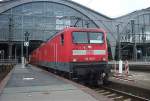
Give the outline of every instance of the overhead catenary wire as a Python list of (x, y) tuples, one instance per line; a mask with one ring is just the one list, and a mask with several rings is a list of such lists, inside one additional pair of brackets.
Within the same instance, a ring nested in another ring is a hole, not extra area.
[[(46, 18), (52, 18), (56, 20), (58, 19), (61, 20), (65, 20), (63, 19), (68, 20), (77, 20), (77, 18), (79, 18), (84, 21), (86, 22), (87, 21), (91, 22), (95, 21), (95, 22), (99, 21), (107, 30), (108, 28), (108, 33), (110, 33), (113, 37), (116, 41), (117, 40), (114, 35), (116, 35), (111, 33), (116, 33), (116, 31), (114, 25), (117, 25), (118, 23), (122, 26), (125, 26), (123, 27), (122, 27), (122, 31), (120, 31), (120, 33), (124, 33), (125, 35), (124, 30), (125, 32), (128, 26), (129, 23), (130, 25), (130, 22), (122, 22), (114, 20), (110, 20), (98, 19), (99, 18), (95, 19), (92, 19), (86, 18), (79, 16), (45, 16), (43, 15), (39, 16), (35, 15), (31, 14), (33, 15), (19, 14), (12, 14), (10, 15), (16, 16), (28, 16), (33, 17), (37, 18), (35, 17)], [(144, 19), (144, 22), (145, 23), (136, 23), (133, 25), (137, 26), (135, 25), (141, 26), (139, 25), (144, 26), (142, 25), (146, 26), (150, 26), (150, 22), (149, 25), (147, 22), (146, 24)], [(10, 14), (4, 13), (2, 14), (0, 14), (1, 15), (8, 15), (8, 19), (9, 18)], [(5, 20), (0, 20), (0, 22), (4, 22), (2, 23), (8, 22), (7, 20), (3, 21)], [(137, 19), (139, 16), (143, 16), (141, 15), (137, 15), (135, 18)], [(6, 24), (7, 25), (6, 23), (4, 27), (3, 25), (3, 28), (0, 29), (2, 29), (6, 27), (7, 28)], [(147, 13), (148, 16), (150, 16), (150, 13)], [(110, 27), (109, 29), (107, 24), (111, 24), (108, 26)], [(65, 26), (64, 23), (63, 25)], [(46, 29), (46, 24), (45, 27)], [(68, 26), (70, 25), (65, 25)], [(43, 28), (42, 30), (44, 30)]]

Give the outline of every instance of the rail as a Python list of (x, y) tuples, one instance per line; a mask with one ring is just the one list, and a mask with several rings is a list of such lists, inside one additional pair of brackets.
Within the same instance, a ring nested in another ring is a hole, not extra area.
[[(136, 90), (138, 89), (133, 87), (133, 89), (131, 86), (127, 86), (118, 84), (115, 84), (115, 88), (114, 85), (108, 86), (93, 87), (89, 86), (91, 87), (87, 86), (92, 89), (99, 94), (102, 95), (106, 96), (106, 97), (111, 99), (115, 101), (150, 101), (149, 96), (149, 91), (144, 91), (144, 89), (142, 89)], [(126, 89), (126, 91), (124, 90), (122, 89)]]
[[(108, 87), (104, 86), (100, 87), (102, 88), (109, 91), (119, 94), (121, 95), (119, 96), (124, 96), (124, 98), (128, 98), (133, 100), (131, 101), (150, 101), (150, 99), (148, 99), (144, 97), (139, 96), (131, 93), (120, 90), (115, 89)], [(116, 98), (117, 98), (117, 97), (116, 96)]]

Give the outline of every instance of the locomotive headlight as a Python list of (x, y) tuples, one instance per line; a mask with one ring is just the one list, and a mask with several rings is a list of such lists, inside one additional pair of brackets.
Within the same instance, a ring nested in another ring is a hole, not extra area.
[(106, 58), (104, 57), (101, 59), (104, 61), (106, 61)]
[(102, 74), (103, 79), (106, 75), (106, 73), (102, 73)]
[(88, 46), (89, 49), (93, 47), (92, 46)]
[(73, 58), (73, 62), (76, 62), (78, 60), (75, 58)]

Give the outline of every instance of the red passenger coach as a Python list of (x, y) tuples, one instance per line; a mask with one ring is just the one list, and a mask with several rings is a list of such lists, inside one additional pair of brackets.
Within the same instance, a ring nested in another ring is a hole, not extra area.
[(108, 78), (109, 68), (107, 67), (108, 59), (107, 43), (106, 38), (106, 33), (104, 30), (96, 28), (84, 28), (68, 27), (53, 36), (45, 43), (44, 43), (38, 48), (32, 52), (30, 62), (33, 64), (39, 65), (63, 72), (70, 74), (71, 77), (81, 79), (79, 78), (89, 79), (97, 82), (98, 83), (104, 83), (106, 82)]

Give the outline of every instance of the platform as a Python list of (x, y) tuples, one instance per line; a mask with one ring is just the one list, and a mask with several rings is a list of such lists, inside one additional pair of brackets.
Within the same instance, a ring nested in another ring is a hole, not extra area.
[[(128, 61), (128, 64), (130, 68), (130, 70), (134, 70), (145, 71), (150, 71), (150, 62), (148, 61)], [(109, 61), (108, 64), (113, 70), (114, 68), (115, 64), (117, 67), (119, 65), (119, 61)], [(123, 63), (123, 67), (125, 65), (126, 61), (122, 61)]]
[[(0, 101), (97, 101), (94, 97), (89, 94), (84, 92), (84, 91), (77, 87), (71, 84), (53, 76), (52, 74), (47, 72), (47, 74), (45, 71), (35, 67), (31, 66), (25, 67), (20, 65), (16, 65), (10, 78), (0, 97)], [(101, 101), (106, 101), (109, 99), (104, 99)]]
[(134, 71), (129, 71), (129, 73), (127, 76), (124, 72), (121, 74), (115, 74), (113, 70), (112, 72), (113, 74), (111, 78), (110, 76), (110, 81), (112, 81), (118, 83), (129, 85), (144, 89), (149, 90), (150, 92), (150, 72), (146, 72)]

